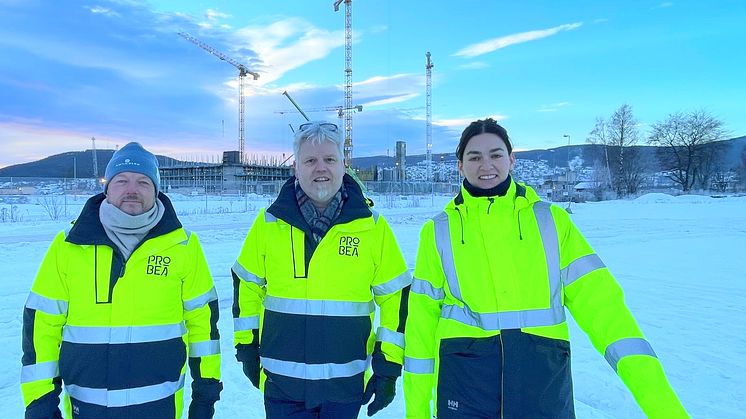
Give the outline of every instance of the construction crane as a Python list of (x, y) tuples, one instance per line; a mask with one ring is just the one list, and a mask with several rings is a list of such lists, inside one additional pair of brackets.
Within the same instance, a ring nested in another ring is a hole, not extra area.
[(432, 96), (432, 69), (434, 66), (431, 61), (431, 54), (428, 50), (426, 53), (426, 130), (426, 149), (427, 171), (427, 179), (429, 182), (433, 182), (432, 175), (432, 115), (431, 110), (432, 102), (431, 104)]
[(353, 112), (352, 97), (352, 4), (352, 0), (335, 0), (334, 5), (334, 11), (339, 11), (339, 6), (343, 1), (345, 4), (345, 69), (344, 102), (343, 108), (344, 116), (344, 131), (345, 135), (344, 146), (344, 152), (345, 164), (351, 167), (353, 147), (352, 138), (352, 116)]
[(232, 58), (227, 56), (218, 50), (198, 39), (185, 32), (177, 33), (184, 38), (222, 60), (227, 62), (239, 70), (239, 154), (241, 163), (245, 163), (245, 154), (244, 150), (245, 144), (245, 121), (244, 116), (245, 112), (244, 97), (244, 79), (247, 75), (251, 75), (255, 81), (259, 78), (259, 74), (250, 70), (245, 66)]
[[(338, 117), (341, 121), (344, 116), (345, 107), (341, 106), (325, 107), (313, 108), (304, 110), (300, 108), (300, 107), (290, 95), (286, 90), (282, 94), (286, 96), (294, 106), (297, 111), (289, 110), (281, 110), (273, 112), (279, 114), (294, 113), (298, 112), (304, 117), (306, 121), (311, 120), (305, 112), (321, 112), (332, 111), (337, 112)], [(360, 105), (356, 105), (349, 109), (353, 112), (362, 112), (364, 106)]]
[(96, 148), (95, 141), (95, 137), (91, 137), (92, 145), (93, 165), (93, 178), (98, 180), (99, 177), (98, 172), (98, 165)]
[[(309, 112), (324, 111), (337, 111), (340, 119), (342, 118), (343, 111), (347, 109), (341, 106), (336, 106), (334, 107), (327, 107), (311, 109)], [(282, 94), (288, 98), (298, 112), (303, 116), (306, 121), (311, 120), (304, 111), (290, 95), (286, 90)], [(345, 165), (347, 169), (347, 173), (354, 177), (365, 191), (364, 186), (352, 169), (350, 165), (345, 161)], [(348, 110), (351, 112), (357, 111), (362, 113), (363, 105), (357, 105)], [(284, 110), (282, 111), (275, 111), (275, 113), (283, 114), (295, 112), (293, 111)], [(283, 164), (293, 156), (292, 153), (283, 163)], [(292, 125), (290, 127), (292, 131)]]

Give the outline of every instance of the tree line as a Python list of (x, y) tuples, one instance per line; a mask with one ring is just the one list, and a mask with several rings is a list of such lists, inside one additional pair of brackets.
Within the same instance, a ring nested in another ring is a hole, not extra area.
[[(650, 145), (658, 146), (656, 155), (659, 165), (673, 182), (684, 192), (695, 190), (711, 190), (713, 184), (723, 184), (727, 173), (733, 168), (723, 167), (723, 159), (726, 149), (724, 141), (730, 133), (725, 129), (723, 121), (704, 110), (672, 113), (665, 118), (652, 124), (649, 135), (645, 138), (640, 131), (638, 123), (629, 104), (623, 104), (608, 118), (598, 117), (587, 138), (589, 143), (601, 146), (603, 151), (594, 163), (594, 183), (597, 187), (597, 197), (602, 200), (604, 191), (612, 191), (618, 198), (636, 194), (642, 185), (648, 168), (653, 165), (639, 147), (643, 141)], [(741, 153), (739, 168), (735, 168), (742, 186), (746, 188), (746, 146)]]

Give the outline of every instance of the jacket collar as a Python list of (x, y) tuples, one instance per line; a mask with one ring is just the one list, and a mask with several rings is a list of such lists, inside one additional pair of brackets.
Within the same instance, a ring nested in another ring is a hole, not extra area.
[[(511, 179), (511, 183), (505, 196), (501, 197), (495, 197), (495, 200), (510, 200), (514, 206), (520, 207), (519, 201), (524, 200), (526, 204), (531, 204), (540, 201), (538, 194), (531, 188), (517, 182)], [(448, 206), (452, 208), (460, 206), (465, 204), (474, 203), (487, 200), (487, 197), (473, 197), (462, 184), (458, 194)]]
[[(105, 193), (100, 193), (88, 199), (81, 212), (67, 236), (65, 241), (73, 244), (82, 245), (109, 245), (116, 250), (116, 245), (109, 239), (105, 232), (99, 217), (99, 209), (101, 204), (106, 198)], [(156, 226), (148, 232), (143, 242), (151, 238), (164, 235), (182, 227), (171, 202), (162, 192), (158, 192), (158, 198), (164, 206), (164, 214), (162, 218)]]
[[(291, 176), (282, 187), (276, 199), (267, 210), (267, 212), (288, 223), (309, 233), (310, 229), (301, 212), (296, 199), (294, 185), (296, 179), (295, 176)], [(372, 213), (360, 187), (354, 179), (349, 174), (344, 174), (343, 179), (343, 183), (347, 194), (347, 198), (344, 202), (340, 215), (333, 221), (332, 225), (340, 224), (344, 224), (357, 219), (371, 217)]]

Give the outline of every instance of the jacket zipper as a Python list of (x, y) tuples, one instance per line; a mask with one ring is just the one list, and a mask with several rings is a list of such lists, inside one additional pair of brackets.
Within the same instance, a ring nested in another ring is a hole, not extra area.
[(455, 209), (458, 213), (460, 218), (461, 234), (461, 243), (462, 245), (465, 244), (464, 237), (464, 224), (462, 215), (460, 210), (458, 206), (456, 206)]

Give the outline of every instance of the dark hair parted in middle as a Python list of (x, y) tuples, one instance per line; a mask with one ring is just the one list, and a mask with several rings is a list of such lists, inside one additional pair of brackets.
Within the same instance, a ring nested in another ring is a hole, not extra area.
[(500, 125), (493, 118), (485, 118), (487, 119), (474, 121), (467, 126), (462, 133), (459, 143), (456, 150), (456, 155), (459, 161), (463, 161), (463, 155), (466, 147), (471, 138), (477, 135), (485, 133), (491, 133), (500, 137), (505, 143), (509, 154), (512, 153), (512, 146), (509, 137), (505, 128)]

